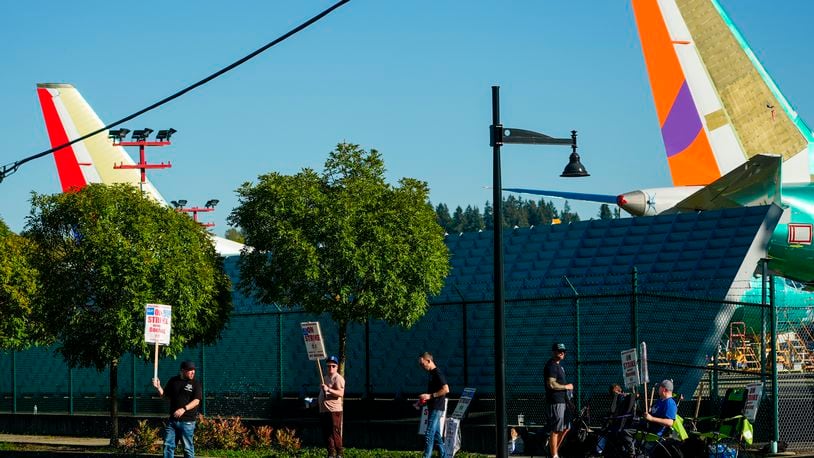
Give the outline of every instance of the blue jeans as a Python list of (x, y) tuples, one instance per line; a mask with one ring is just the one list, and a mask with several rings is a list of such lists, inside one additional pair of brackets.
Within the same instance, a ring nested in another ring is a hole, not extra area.
[(194, 458), (194, 452), (193, 437), (196, 424), (195, 421), (181, 421), (173, 418), (169, 420), (165, 429), (164, 450), (164, 458), (173, 458), (176, 447), (176, 435), (180, 433), (183, 445), (185, 458)]
[(444, 444), (444, 440), (440, 432), (440, 421), (443, 410), (430, 410), (429, 412), (428, 423), (425, 438), (425, 443), (424, 458), (430, 458), (432, 454), (434, 442), (438, 446), (441, 458), (446, 458), (446, 450)]

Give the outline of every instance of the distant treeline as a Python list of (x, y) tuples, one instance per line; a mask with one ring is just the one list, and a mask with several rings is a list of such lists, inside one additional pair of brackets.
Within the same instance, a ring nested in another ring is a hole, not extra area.
[[(563, 224), (580, 221), (580, 217), (577, 212), (572, 211), (568, 202), (564, 202), (562, 210), (558, 210), (552, 201), (526, 199), (510, 195), (503, 199), (503, 210), (502, 215), (503, 227), (527, 227), (535, 225), (546, 225), (558, 222)], [(459, 206), (451, 214), (448, 206), (444, 203), (438, 204), (435, 208), (437, 222), (448, 233), (458, 233), (493, 229), (493, 208), (489, 201), (486, 201), (482, 214), (479, 207), (469, 205), (464, 209)], [(596, 217), (600, 219), (611, 219), (620, 217), (620, 212), (618, 208), (613, 210), (606, 204), (602, 204)]]
[[(503, 211), (502, 218), (504, 227), (528, 227), (534, 225), (547, 225), (553, 222), (566, 223), (580, 221), (580, 217), (577, 212), (572, 212), (569, 204), (566, 200), (559, 211), (552, 201), (525, 199), (510, 195), (503, 199)], [(434, 207), (438, 224), (448, 233), (459, 233), (493, 229), (493, 208), (488, 200), (484, 205), (483, 213), (477, 206), (468, 205), (465, 209), (459, 206), (451, 214), (447, 205), (442, 203)], [(613, 219), (621, 217), (619, 207), (612, 209), (606, 204), (602, 204), (596, 218), (601, 219)], [(243, 233), (240, 229), (230, 228), (225, 232), (225, 238), (239, 242), (244, 243)]]

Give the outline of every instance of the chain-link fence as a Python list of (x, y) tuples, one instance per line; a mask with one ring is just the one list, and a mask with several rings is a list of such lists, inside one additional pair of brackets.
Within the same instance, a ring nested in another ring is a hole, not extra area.
[[(758, 381), (765, 383), (754, 430), (757, 442), (771, 439), (775, 419), (772, 408), (771, 341), (777, 342), (780, 438), (794, 448), (814, 447), (814, 434), (807, 422), (814, 414), (814, 335), (809, 325), (811, 306), (788, 303), (776, 308), (778, 324), (776, 336), (771, 336), (771, 306), (747, 302), (725, 302), (652, 293), (634, 287), (623, 293), (583, 296), (578, 294), (529, 300), (508, 300), (505, 307), (507, 418), (524, 415), (526, 424), (544, 424), (544, 393), (543, 368), (553, 342), (562, 342), (570, 349), (563, 363), (569, 382), (574, 382), (577, 405), (589, 406), (597, 419), (609, 408), (608, 385), (622, 382), (620, 351), (648, 343), (650, 386), (668, 378), (675, 381), (675, 391), (684, 397), (678, 411), (686, 418), (717, 414), (725, 390)], [(493, 303), (485, 302), (435, 304), (412, 329), (392, 327), (378, 321), (350, 326), (345, 367), (348, 398), (392, 400), (408, 398), (426, 390), (426, 374), (415, 364), (419, 352), (431, 351), (448, 378), (454, 395), (466, 387), (476, 387), (480, 403), (472, 404), (472, 421), (494, 422), (494, 350)], [(316, 395), (319, 381), (316, 365), (306, 357), (299, 322), (320, 320), (329, 353), (336, 353), (337, 329), (327, 316), (314, 316), (293, 310), (234, 314), (220, 341), (214, 345), (189, 349), (176, 360), (161, 359), (159, 377), (164, 381), (176, 373), (181, 359), (196, 360), (206, 395), (204, 410), (208, 415), (239, 415), (243, 417), (275, 418), (280, 401)], [(108, 372), (91, 369), (71, 369), (49, 348), (36, 348), (25, 351), (0, 353), (0, 411), (17, 413), (50, 412), (70, 414), (108, 411)], [(152, 363), (126, 354), (119, 363), (120, 412), (136, 415), (164, 414), (166, 407), (151, 388)]]

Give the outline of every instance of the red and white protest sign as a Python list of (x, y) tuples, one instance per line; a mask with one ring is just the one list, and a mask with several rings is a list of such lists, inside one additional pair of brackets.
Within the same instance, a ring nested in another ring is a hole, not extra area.
[(309, 360), (316, 361), (327, 358), (324, 343), (321, 333), (319, 322), (302, 322), (301, 325), (303, 336)]
[(145, 308), (145, 342), (150, 343), (156, 343), (162, 345), (169, 345), (171, 332), (171, 306), (159, 304), (147, 304)]

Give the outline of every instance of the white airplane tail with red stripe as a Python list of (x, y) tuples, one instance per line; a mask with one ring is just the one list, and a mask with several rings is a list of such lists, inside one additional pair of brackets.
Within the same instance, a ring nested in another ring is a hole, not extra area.
[[(56, 151), (54, 156), (61, 185), (63, 192), (92, 183), (130, 183), (139, 186), (141, 173), (136, 169), (114, 169), (115, 164), (131, 165), (136, 164), (121, 146), (114, 145), (106, 135), (99, 134)], [(55, 83), (41, 83), (36, 86), (51, 146), (57, 147), (86, 134), (103, 128), (105, 125), (77, 90), (71, 84)], [(161, 203), (167, 203), (155, 187), (148, 180), (141, 185), (145, 193)]]
[[(114, 168), (114, 165), (135, 165), (135, 161), (126, 153), (123, 147), (116, 145), (105, 135), (100, 133), (54, 152), (59, 178), (63, 192), (81, 188), (91, 183), (129, 183), (135, 186), (141, 185), (143, 192), (162, 204), (167, 205), (165, 200), (148, 179), (141, 183), (140, 170), (133, 168)], [(104, 128), (105, 125), (77, 90), (71, 84), (57, 83), (40, 83), (36, 87), (52, 148), (60, 146), (87, 134)], [(244, 245), (223, 238), (212, 235), (216, 251), (223, 256), (239, 255)]]

